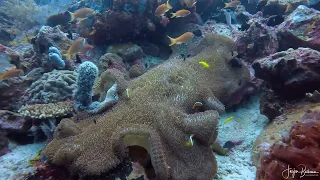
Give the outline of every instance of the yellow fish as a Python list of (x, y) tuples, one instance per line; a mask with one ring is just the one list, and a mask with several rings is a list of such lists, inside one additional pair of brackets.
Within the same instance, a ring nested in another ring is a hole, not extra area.
[(195, 135), (191, 134), (189, 137), (188, 141), (184, 143), (186, 144), (183, 144), (187, 147), (192, 147), (194, 145), (193, 136)]
[(232, 116), (228, 118), (224, 121), (223, 125), (229, 122), (233, 119), (233, 116)]
[(71, 16), (71, 18), (70, 22), (74, 21), (76, 19), (83, 19), (91, 16), (92, 14), (93, 16), (94, 10), (90, 8), (82, 8), (77, 10), (73, 13), (69, 11), (68, 11)]
[(206, 68), (209, 68), (210, 66), (207, 62), (203, 61), (200, 61), (199, 64)]
[(236, 8), (239, 4), (240, 6), (241, 2), (237, 0), (235, 0), (228, 3), (225, 3), (225, 7), (223, 8)]
[(312, 32), (315, 27), (316, 29), (316, 24), (315, 26), (316, 22), (313, 22), (311, 26), (309, 26), (305, 29), (303, 34), (306, 35), (307, 35), (311, 32)]
[(193, 109), (195, 109), (200, 107), (204, 104), (201, 102), (195, 102), (192, 108)]
[(176, 38), (172, 38), (168, 36), (166, 36), (170, 39), (170, 43), (169, 46), (172, 46), (176, 44), (184, 44), (184, 43), (186, 44), (192, 40), (194, 36), (194, 34), (190, 32), (187, 32), (185, 33), (180, 36)]

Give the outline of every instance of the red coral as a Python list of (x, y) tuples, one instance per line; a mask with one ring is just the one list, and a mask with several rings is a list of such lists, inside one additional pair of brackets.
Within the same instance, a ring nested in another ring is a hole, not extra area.
[[(264, 153), (260, 160), (260, 166), (257, 173), (257, 179), (269, 180), (286, 179), (300, 179), (303, 175), (303, 179), (312, 180), (320, 179), (320, 115), (320, 111), (308, 111), (302, 118), (300, 122), (298, 122), (291, 128), (290, 135), (290, 139), (288, 143), (284, 143), (282, 142), (274, 145), (269, 149), (270, 153)], [(295, 173), (292, 171), (297, 170)]]

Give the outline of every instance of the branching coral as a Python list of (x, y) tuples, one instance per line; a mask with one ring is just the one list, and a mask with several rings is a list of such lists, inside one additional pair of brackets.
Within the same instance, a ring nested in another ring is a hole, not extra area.
[(76, 78), (76, 74), (74, 71), (62, 70), (54, 70), (51, 72), (45, 73), (40, 79), (32, 83), (32, 85), (27, 89), (26, 94), (28, 97), (28, 102), (33, 103), (49, 103), (67, 100), (72, 99), (74, 88), (75, 90), (76, 84), (75, 85)]
[[(86, 175), (94, 175), (103, 173), (118, 165), (128, 154), (127, 147), (136, 145), (144, 148), (149, 152), (154, 170), (158, 179), (212, 179), (217, 172), (217, 163), (210, 147), (217, 137), (218, 111), (224, 111), (224, 106), (218, 99), (223, 99), (231, 95), (244, 85), (250, 78), (248, 69), (244, 66), (240, 68), (233, 68), (229, 61), (233, 58), (232, 53), (236, 48), (232, 40), (226, 37), (215, 35), (210, 35), (204, 38), (203, 49), (199, 54), (187, 61), (171, 60), (150, 70), (127, 86), (127, 98), (120, 98), (118, 103), (111, 112), (86, 119), (76, 123), (69, 119), (62, 120), (61, 124), (55, 133), (54, 138), (46, 148), (45, 152), (50, 162), (67, 167), (74, 172)], [(194, 112), (192, 108), (193, 104), (200, 101), (204, 105), (200, 112)], [(207, 69), (200, 65), (198, 61), (207, 61), (212, 67)], [(194, 140), (193, 146), (185, 146), (185, 142), (192, 136)], [(77, 127), (73, 130), (63, 124), (68, 124)]]

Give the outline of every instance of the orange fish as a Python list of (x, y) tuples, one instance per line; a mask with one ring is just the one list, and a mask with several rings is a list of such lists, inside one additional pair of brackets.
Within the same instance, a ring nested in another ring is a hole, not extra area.
[(82, 51), (84, 48), (86, 44), (86, 42), (85, 38), (81, 38), (79, 39), (74, 41), (70, 47), (69, 48), (66, 54), (63, 55), (67, 57), (67, 59), (71, 59), (72, 56)]
[(315, 27), (316, 29), (316, 27), (315, 23), (317, 22), (312, 22), (314, 23), (310, 26), (309, 26), (305, 29), (303, 34), (306, 35), (307, 35), (311, 32), (312, 32)]
[(287, 4), (286, 10), (285, 13), (289, 13), (293, 11), (293, 7), (292, 4), (288, 3), (290, 4)]
[(162, 16), (168, 11), (171, 9), (172, 9), (172, 6), (169, 4), (169, 0), (166, 0), (168, 1), (164, 4), (159, 5), (156, 9), (155, 11), (155, 15), (158, 16)]
[(183, 9), (181, 10), (180, 10), (174, 13), (171, 13), (171, 18), (177, 17), (175, 18), (184, 17), (185, 17), (189, 15), (190, 15), (191, 12), (188, 10)]
[(225, 7), (223, 8), (236, 8), (239, 4), (240, 6), (241, 2), (237, 0), (235, 0), (228, 3), (225, 3)]
[(68, 11), (70, 13), (71, 17), (71, 18), (70, 22), (74, 21), (76, 19), (83, 19), (91, 16), (92, 15), (93, 15), (94, 10), (90, 8), (83, 8), (79, 9), (73, 13)]
[(171, 43), (170, 42), (169, 46), (174, 46), (172, 45), (179, 44), (188, 43), (194, 36), (194, 34), (190, 32), (187, 32), (182, 35), (176, 38), (172, 38), (168, 36), (166, 36), (170, 39)]
[(13, 69), (9, 70), (5, 72), (0, 75), (0, 81), (6, 80), (14, 77), (18, 77), (23, 75), (24, 74), (23, 70), (19, 69)]

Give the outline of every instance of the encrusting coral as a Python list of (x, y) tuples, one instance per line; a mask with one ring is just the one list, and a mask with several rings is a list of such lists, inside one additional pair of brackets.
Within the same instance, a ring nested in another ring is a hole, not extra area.
[(51, 72), (45, 73), (40, 79), (32, 83), (32, 84), (27, 90), (25, 94), (27, 96), (29, 104), (30, 103), (50, 103), (72, 99), (73, 95), (73, 92), (76, 86), (75, 82), (76, 80), (76, 74), (74, 71), (64, 70), (54, 70)]
[[(234, 59), (233, 52), (236, 48), (232, 40), (224, 36), (214, 35), (207, 35), (202, 42), (203, 50), (197, 55), (185, 61), (171, 60), (150, 70), (127, 86), (126, 93), (122, 93), (117, 104), (110, 112), (89, 118), (76, 123), (70, 119), (63, 119), (55, 131), (54, 138), (44, 150), (49, 161), (54, 164), (68, 167), (71, 171), (85, 175), (96, 175), (106, 172), (115, 167), (128, 155), (128, 146), (139, 146), (145, 148), (151, 156), (151, 162), (158, 180), (159, 179), (212, 179), (217, 172), (217, 163), (210, 147), (217, 137), (217, 125), (220, 112), (224, 111), (224, 106), (218, 99), (226, 99), (249, 81), (250, 77), (248, 69), (244, 66), (237, 68), (232, 67), (230, 60)], [(202, 102), (203, 106), (196, 113), (192, 107), (195, 102)], [(198, 61), (205, 61), (210, 64), (210, 68), (202, 67)], [(195, 142), (190, 146), (185, 145), (191, 136)], [(120, 98), (124, 95), (128, 98)]]

